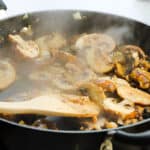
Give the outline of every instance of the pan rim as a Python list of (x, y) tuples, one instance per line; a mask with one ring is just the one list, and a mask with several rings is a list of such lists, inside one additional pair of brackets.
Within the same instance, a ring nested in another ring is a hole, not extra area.
[(121, 126), (117, 128), (108, 129), (96, 130), (82, 130), (84, 131), (78, 130), (56, 130), (50, 129), (38, 128), (33, 126), (27, 125), (21, 125), (15, 122), (11, 121), (1, 118), (0, 119), (0, 123), (1, 121), (10, 125), (14, 125), (12, 126), (22, 128), (29, 130), (32, 130), (38, 132), (36, 131), (41, 132), (57, 133), (60, 134), (88, 134), (95, 133), (108, 132), (114, 130), (120, 130), (130, 128), (137, 126), (139, 126), (143, 124), (145, 124), (149, 122), (150, 122), (150, 118), (145, 119), (136, 123), (131, 124), (129, 125)]

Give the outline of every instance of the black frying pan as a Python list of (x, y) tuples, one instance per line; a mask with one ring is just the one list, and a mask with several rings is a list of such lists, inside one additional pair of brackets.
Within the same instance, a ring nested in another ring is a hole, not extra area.
[[(144, 120), (135, 124), (127, 126), (120, 127), (116, 129), (108, 129), (100, 131), (75, 131), (73, 126), (74, 125), (70, 123), (72, 119), (70, 118), (57, 118), (57, 122), (60, 126), (61, 130), (57, 131), (56, 130), (38, 129), (33, 127), (22, 125), (0, 118), (0, 145), (2, 150), (51, 150), (49, 149), (58, 150), (98, 150), (100, 146), (107, 138), (111, 138), (114, 144), (114, 149), (127, 149), (127, 147), (119, 147), (114, 143), (120, 142), (124, 142), (125, 144), (142, 145), (147, 147), (150, 141), (150, 121), (149, 114), (146, 114)], [(19, 31), (21, 28), (30, 24), (33, 28), (35, 37), (52, 31), (56, 31), (60, 32), (63, 31), (67, 33), (72, 34), (78, 33), (87, 32), (87, 33), (100, 31), (102, 32), (111, 27), (115, 27), (115, 31), (111, 36), (115, 38), (121, 38), (120, 43), (123, 44), (134, 44), (138, 45), (143, 48), (148, 55), (150, 55), (150, 36), (150, 27), (141, 23), (125, 18), (120, 17), (112, 15), (93, 12), (81, 11), (81, 15), (85, 16), (83, 20), (74, 20), (72, 16), (75, 11), (70, 10), (68, 11), (57, 10), (55, 11), (45, 11), (41, 12), (29, 13), (27, 18), (22, 15), (10, 18), (0, 21), (0, 36), (7, 37), (8, 33), (13, 33)], [(117, 37), (114, 35), (119, 32), (121, 27), (127, 27), (127, 29)], [(1, 41), (0, 46), (5, 47), (7, 43), (5, 39)], [(34, 120), (34, 116), (27, 116), (25, 120)]]

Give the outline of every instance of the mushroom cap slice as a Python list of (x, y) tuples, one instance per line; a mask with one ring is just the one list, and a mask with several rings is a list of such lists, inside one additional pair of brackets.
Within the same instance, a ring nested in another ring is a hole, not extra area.
[(16, 72), (14, 68), (9, 62), (2, 60), (0, 62), (0, 90), (2, 90), (6, 88), (12, 84), (15, 80), (16, 76)]
[(109, 36), (104, 34), (98, 33), (93, 33), (91, 34), (87, 34), (80, 37), (76, 42), (76, 48), (80, 50), (84, 50), (85, 48), (85, 50), (91, 48), (97, 48), (101, 51), (112, 52), (114, 49), (116, 45), (113, 39)]
[(114, 92), (116, 89), (115, 83), (112, 81), (111, 77), (107, 76), (105, 77), (101, 77), (97, 79), (94, 80), (94, 83), (98, 86), (102, 88), (105, 92)]
[(110, 54), (111, 56), (111, 53), (114, 49), (116, 45), (112, 38), (104, 34), (96, 33), (92, 33), (94, 34), (88, 34), (80, 37), (76, 42), (76, 47), (78, 50), (79, 55), (85, 59), (87, 63), (95, 72), (99, 73), (103, 73), (108, 72), (111, 70), (112, 70), (113, 66), (112, 60)]
[(33, 58), (38, 57), (39, 53), (39, 49), (37, 44), (33, 41), (26, 41), (23, 39), (22, 38), (20, 35), (15, 35), (9, 34), (8, 36), (9, 40), (13, 43), (11, 44), (14, 44), (14, 46), (16, 53), (25, 58)]
[(87, 83), (82, 83), (78, 85), (78, 88), (86, 91), (87, 94), (90, 98), (92, 100), (96, 103), (101, 107), (102, 107), (102, 105), (103, 101), (106, 97), (104, 93), (104, 90), (102, 88), (91, 82), (85, 82)]
[(102, 88), (103, 90), (107, 92), (107, 91), (110, 92), (115, 92), (116, 91), (116, 87), (120, 85), (130, 86), (130, 84), (125, 80), (120, 78), (107, 76), (103, 76), (105, 77), (100, 77), (94, 80), (93, 79), (93, 83), (94, 83), (98, 86)]
[(63, 47), (66, 46), (67, 42), (63, 35), (59, 33), (52, 33), (50, 34), (44, 35), (36, 39), (36, 41), (35, 41), (38, 45), (40, 49), (41, 50), (45, 50), (58, 49)]
[(119, 47), (115, 50), (117, 51), (114, 51), (113, 56), (113, 61), (115, 64), (115, 68), (116, 68), (115, 70), (116, 74), (124, 78), (128, 78), (129, 73), (130, 74), (133, 69), (134, 68), (139, 65), (141, 58), (143, 59), (147, 56), (144, 53), (144, 52), (140, 47), (132, 45), (124, 45)]
[(89, 67), (93, 69), (93, 71), (97, 72), (95, 73), (99, 73), (101, 74), (106, 73), (112, 70), (114, 66), (114, 64), (113, 64), (110, 56), (107, 52), (103, 51), (99, 53), (101, 54), (98, 54), (98, 52), (99, 50), (94, 48), (93, 49), (89, 49), (86, 54), (86, 60)]
[(136, 112), (133, 106), (131, 105), (130, 107), (130, 102), (126, 100), (120, 101), (122, 102), (116, 103), (116, 102), (114, 98), (106, 98), (103, 102), (103, 106), (104, 110), (114, 117), (113, 115), (117, 116), (118, 117), (119, 117), (124, 120), (127, 119), (135, 118), (136, 116)]
[(131, 73), (130, 76), (133, 80), (139, 83), (140, 88), (145, 89), (146, 89), (150, 88), (150, 72), (148, 72), (144, 70), (139, 68), (135, 68)]
[(132, 86), (128, 86), (120, 85), (122, 86), (117, 86), (117, 92), (119, 96), (125, 99), (127, 99), (137, 104), (143, 105), (147, 106), (145, 105), (150, 105), (150, 95), (147, 93), (143, 91), (136, 88), (130, 87)]
[(136, 59), (137, 56), (138, 58), (138, 56), (134, 55), (135, 53), (136, 52), (137, 52), (139, 56), (140, 57), (143, 58), (147, 57), (146, 56), (144, 52), (140, 47), (133, 45), (125, 45), (121, 47), (121, 49), (122, 51), (127, 52), (127, 51), (133, 54), (131, 55)]
[(130, 84), (125, 80), (120, 78), (114, 77), (113, 76), (112, 80), (116, 86), (125, 85), (126, 86), (130, 86)]

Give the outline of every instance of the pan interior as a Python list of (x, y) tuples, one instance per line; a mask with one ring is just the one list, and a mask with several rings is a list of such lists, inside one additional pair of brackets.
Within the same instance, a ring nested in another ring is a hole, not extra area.
[[(76, 34), (85, 33), (92, 33), (99, 32), (106, 33), (118, 42), (117, 44), (133, 44), (139, 46), (144, 49), (146, 54), (150, 55), (149, 46), (150, 48), (150, 41), (149, 37), (150, 33), (150, 28), (145, 25), (129, 19), (111, 15), (107, 14), (98, 13), (94, 12), (80, 11), (80, 18), (75, 18), (74, 15), (79, 12), (75, 11), (48, 11), (44, 12), (30, 13), (5, 20), (1, 21), (0, 26), (0, 34), (1, 38), (0, 40), (0, 44), (2, 55), (10, 55), (12, 58), (12, 53), (9, 54), (9, 43), (7, 40), (7, 35), (11, 33), (18, 33), (23, 27), (31, 25), (33, 30), (32, 38), (40, 37), (41, 36), (53, 32), (67, 33), (67, 37)], [(20, 118), (26, 122), (31, 125), (38, 117), (43, 121), (50, 121), (49, 127), (55, 130), (55, 125), (61, 130), (79, 130), (80, 126), (76, 118), (52, 117), (48, 117), (32, 115), (17, 115), (13, 118), (8, 118), (8, 120), (13, 120), (17, 123), (20, 119)], [(29, 81), (24, 78), (21, 82), (17, 82), (11, 86), (5, 91), (5, 90), (0, 93), (0, 100), (8, 99), (12, 94), (22, 92), (23, 90), (27, 91), (38, 85), (36, 84), (29, 84)], [(23, 75), (28, 73), (28, 67), (31, 65), (25, 62), (19, 65), (19, 68), (27, 66), (23, 72)], [(19, 87), (24, 87), (22, 88)]]

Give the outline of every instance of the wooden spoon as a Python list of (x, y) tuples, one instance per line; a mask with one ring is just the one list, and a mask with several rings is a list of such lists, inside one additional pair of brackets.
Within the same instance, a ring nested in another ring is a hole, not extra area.
[(60, 95), (43, 95), (45, 96), (40, 96), (32, 99), (30, 100), (18, 102), (0, 102), (0, 113), (5, 114), (35, 114), (53, 116), (74, 117), (93, 117), (98, 115), (100, 111), (99, 107), (94, 103), (82, 97), (83, 98), (77, 99), (80, 97), (75, 97), (71, 99), (67, 97), (64, 97)]

